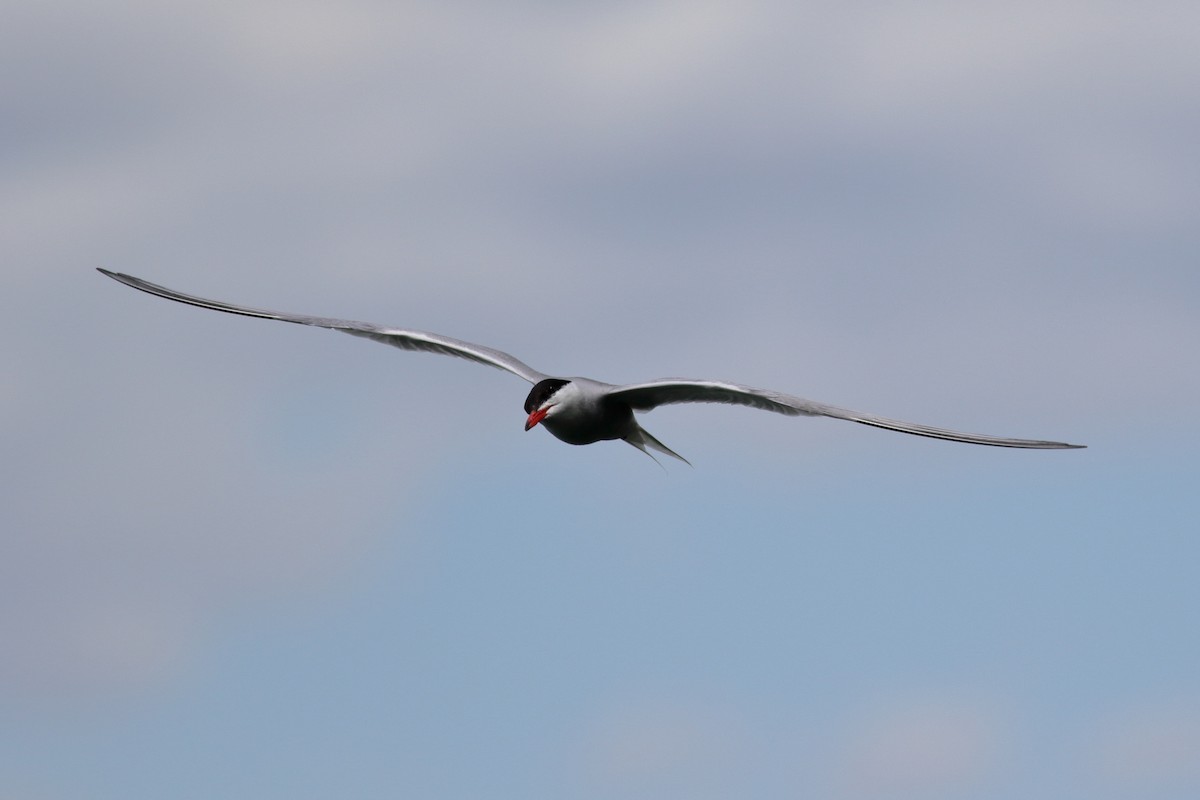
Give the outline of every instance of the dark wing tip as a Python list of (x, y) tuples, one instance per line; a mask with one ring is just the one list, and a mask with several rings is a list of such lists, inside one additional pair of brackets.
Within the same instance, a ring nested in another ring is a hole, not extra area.
[(101, 267), (96, 267), (97, 271), (106, 276), (126, 285), (136, 287), (136, 283), (140, 280), (126, 274), (112, 271)]

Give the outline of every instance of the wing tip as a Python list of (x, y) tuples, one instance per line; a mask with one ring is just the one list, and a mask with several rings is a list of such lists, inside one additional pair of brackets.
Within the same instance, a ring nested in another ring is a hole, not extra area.
[(101, 267), (96, 267), (97, 271), (106, 276), (123, 284), (137, 288), (137, 283), (141, 280), (132, 276), (122, 273), (109, 270)]
[(1013, 447), (1032, 449), (1086, 449), (1087, 445), (1045, 440), (1025, 440), (1017, 439), (1013, 440)]

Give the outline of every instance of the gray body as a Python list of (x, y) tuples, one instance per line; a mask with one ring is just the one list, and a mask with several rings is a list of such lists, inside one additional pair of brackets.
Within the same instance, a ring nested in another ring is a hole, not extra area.
[(606, 440), (626, 439), (632, 435), (639, 427), (633, 412), (628, 405), (608, 399), (608, 393), (617, 386), (579, 377), (573, 377), (555, 396), (560, 402), (561, 411), (548, 415), (541, 424), (558, 439), (569, 444), (584, 445)]

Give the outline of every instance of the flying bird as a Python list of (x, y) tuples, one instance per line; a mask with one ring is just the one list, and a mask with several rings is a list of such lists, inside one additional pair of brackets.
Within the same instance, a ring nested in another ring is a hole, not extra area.
[(167, 299), (217, 311), (331, 329), (408, 350), (454, 356), (510, 372), (534, 385), (524, 402), (526, 432), (539, 424), (560, 440), (577, 446), (619, 438), (651, 456), (650, 449), (689, 463), (641, 427), (634, 412), (647, 412), (663, 405), (682, 403), (720, 403), (741, 405), (791, 416), (823, 416), (916, 435), (971, 444), (1030, 449), (1068, 449), (1084, 447), (1055, 441), (1034, 440), (965, 433), (858, 412), (782, 393), (721, 381), (670, 378), (619, 386), (581, 377), (556, 377), (539, 372), (506, 352), (430, 332), (251, 308), (189, 295), (125, 274), (100, 269), (101, 273), (128, 286)]

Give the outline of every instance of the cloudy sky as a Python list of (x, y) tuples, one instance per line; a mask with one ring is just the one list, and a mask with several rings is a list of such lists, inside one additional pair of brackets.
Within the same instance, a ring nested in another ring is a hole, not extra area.
[[(715, 797), (1168, 799), (1200, 795), (1200, 496), (1197, 492), (1200, 311), (1200, 10), (1194, 2), (804, 3), (746, 0), (612, 2), (28, 2), (0, 5), (0, 278), (5, 346), (0, 351), (0, 799)], [(696, 465), (656, 464), (621, 442), (576, 449), (522, 428), (525, 383), (507, 374), (328, 333), (191, 309), (134, 292), (97, 274), (100, 266), (230, 302), (428, 329), (510, 350), (542, 371), (623, 382), (677, 375), (735, 380), (889, 416), (966, 430), (1088, 443), (1082, 452), (1011, 451), (935, 442), (830, 420), (792, 419), (729, 407), (674, 407), (646, 416), (645, 427)]]

